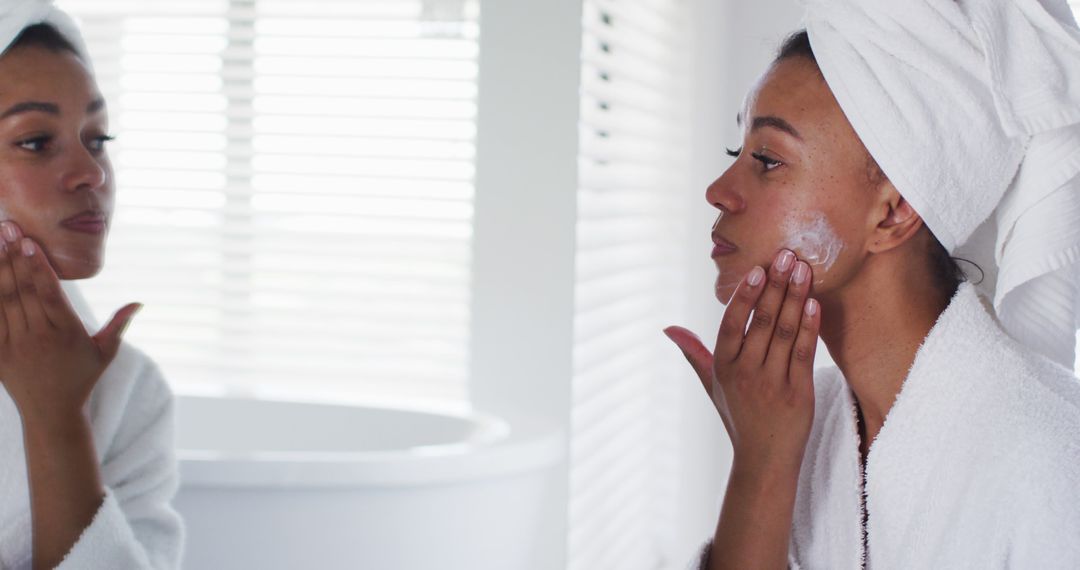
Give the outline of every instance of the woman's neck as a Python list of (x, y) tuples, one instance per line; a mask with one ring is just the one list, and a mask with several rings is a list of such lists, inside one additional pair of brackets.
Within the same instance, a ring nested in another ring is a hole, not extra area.
[(861, 451), (864, 458), (894, 402), (913, 363), (919, 347), (950, 300), (943, 294), (927, 294), (934, 289), (929, 273), (914, 275), (911, 269), (914, 264), (895, 263), (879, 258), (867, 262), (856, 281), (851, 282), (835, 295), (827, 295), (820, 299), (823, 319), (820, 336), (853, 392), (861, 413)]

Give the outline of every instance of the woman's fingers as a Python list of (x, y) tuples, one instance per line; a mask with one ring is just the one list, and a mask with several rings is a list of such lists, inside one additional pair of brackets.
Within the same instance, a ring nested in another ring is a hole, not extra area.
[[(0, 232), (7, 249), (7, 259), (13, 272), (19, 302), (26, 325), (32, 327), (49, 325), (60, 326), (81, 323), (63, 293), (58, 279), (40, 245), (30, 238), (25, 237), (20, 227), (11, 220), (0, 223)], [(7, 289), (0, 283), (0, 299), (5, 297)]]
[(679, 348), (696, 373), (709, 396), (713, 397), (713, 356), (708, 350), (697, 335), (687, 329), (676, 326), (670, 326), (663, 331), (668, 338)]
[(143, 306), (138, 303), (131, 303), (121, 308), (108, 323), (94, 337), (94, 341), (98, 346), (106, 364), (111, 362), (117, 353), (122, 339), (123, 334), (134, 316)]
[(18, 243), (13, 245), (10, 251), (10, 256), (22, 308), (29, 328), (38, 330), (53, 325), (45, 312), (39, 292), (32, 265), (32, 258), (40, 255), (40, 251), (36, 244), (29, 238), (22, 238)]
[(776, 377), (785, 377), (791, 360), (792, 348), (795, 343), (804, 313), (804, 308), (809, 292), (812, 275), (812, 270), (806, 262), (798, 261), (794, 266), (783, 303), (778, 314), (765, 361), (765, 368), (774, 372)]
[(59, 327), (72, 326), (76, 324), (82, 327), (80, 319), (64, 293), (59, 280), (46, 255), (39, 245), (28, 238), (25, 238), (33, 249), (31, 254), (25, 258), (33, 281), (37, 291), (37, 296), (44, 315), (52, 325)]
[[(0, 236), (0, 342), (8, 338), (9, 330), (5, 307), (6, 303), (5, 296), (8, 294), (3, 290), (2, 279), (4, 266), (10, 265), (7, 258), (7, 249), (3, 239)], [(10, 299), (14, 302), (14, 297)]]
[(742, 280), (725, 310), (719, 329), (714, 352), (716, 360), (725, 364), (734, 361), (738, 356), (743, 345), (747, 322), (762, 293), (766, 273), (761, 267), (755, 266)]
[(821, 319), (821, 313), (820, 304), (814, 299), (809, 299), (805, 303), (797, 337), (792, 351), (789, 366), (789, 377), (793, 387), (797, 390), (808, 390), (813, 394), (813, 381), (814, 361), (819, 335)]
[(5, 337), (25, 331), (27, 327), (25, 315), (23, 311), (14, 269), (11, 258), (17, 254), (16, 246), (5, 239), (3, 246), (0, 250), (0, 303), (3, 315)]
[(763, 292), (754, 309), (749, 328), (745, 337), (739, 359), (751, 365), (760, 365), (764, 362), (767, 352), (786, 292), (795, 261), (795, 254), (783, 249), (777, 256), (769, 269)]
[(26, 267), (23, 263), (22, 234), (21, 230), (14, 222), (7, 221), (0, 223), (0, 236), (3, 240), (5, 253), (0, 271), (0, 300), (3, 304), (9, 333), (27, 330), (32, 321), (35, 325), (41, 317), (39, 312), (28, 313), (27, 308), (32, 305), (29, 299), (24, 299), (24, 293), (36, 298), (36, 288), (33, 283), (27, 281)]

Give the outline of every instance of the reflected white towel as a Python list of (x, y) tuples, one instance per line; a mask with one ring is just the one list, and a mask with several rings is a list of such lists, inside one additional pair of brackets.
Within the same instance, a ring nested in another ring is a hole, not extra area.
[(1080, 291), (1080, 30), (1064, 0), (807, 0), (806, 25), (820, 68), (849, 121), (888, 177), (950, 252), (977, 261), (990, 276), (980, 285), (1007, 331), (1027, 346), (1072, 369)]
[(64, 12), (55, 7), (52, 0), (0, 0), (0, 52), (4, 52), (14, 39), (28, 26), (40, 23), (48, 23), (58, 30), (80, 53), (85, 63), (90, 66), (90, 62), (82, 36), (73, 20)]

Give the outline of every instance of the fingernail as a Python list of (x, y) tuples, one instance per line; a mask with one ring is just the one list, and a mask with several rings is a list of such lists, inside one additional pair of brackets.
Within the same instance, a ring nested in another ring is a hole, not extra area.
[(802, 284), (806, 280), (808, 271), (808, 265), (802, 262), (799, 262), (795, 264), (795, 269), (793, 273), (793, 281), (797, 284)]
[(36, 250), (35, 246), (32, 240), (28, 239), (23, 239), (21, 245), (22, 254), (28, 257), (33, 256)]
[(0, 226), (0, 232), (2, 232), (4, 239), (8, 242), (15, 242), (17, 239), (17, 235), (15, 229), (13, 225), (7, 222), (3, 222)]
[(794, 254), (791, 251), (785, 250), (780, 253), (775, 264), (776, 269), (782, 272), (787, 271), (790, 267), (795, 258)]
[(818, 303), (815, 299), (811, 299), (807, 301), (805, 307), (805, 311), (807, 315), (812, 317), (817, 313), (818, 309)]
[(763, 281), (765, 274), (764, 270), (759, 266), (755, 266), (749, 274), (748, 278), (748, 282), (750, 286), (755, 287)]

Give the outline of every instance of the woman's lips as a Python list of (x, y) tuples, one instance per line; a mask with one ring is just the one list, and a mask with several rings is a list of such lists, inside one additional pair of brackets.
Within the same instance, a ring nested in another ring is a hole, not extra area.
[(104, 233), (107, 227), (107, 222), (103, 213), (95, 211), (86, 211), (66, 219), (61, 222), (62, 226), (71, 230), (96, 235)]
[(710, 256), (714, 258), (732, 253), (736, 251), (737, 247), (733, 244), (715, 233), (712, 233), (712, 239), (714, 247)]

